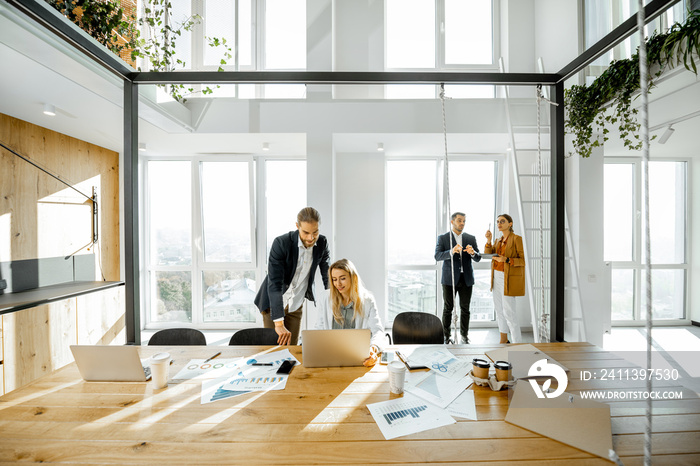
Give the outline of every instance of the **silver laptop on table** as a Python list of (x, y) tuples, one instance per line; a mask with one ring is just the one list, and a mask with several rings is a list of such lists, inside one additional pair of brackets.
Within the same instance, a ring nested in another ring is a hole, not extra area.
[(87, 381), (135, 382), (144, 382), (150, 379), (150, 367), (143, 366), (136, 346), (114, 346), (92, 345), (71, 345), (70, 347), (82, 378)]
[(371, 331), (367, 329), (345, 329), (341, 330), (302, 330), (302, 349), (303, 367), (328, 367), (361, 366), (369, 354)]

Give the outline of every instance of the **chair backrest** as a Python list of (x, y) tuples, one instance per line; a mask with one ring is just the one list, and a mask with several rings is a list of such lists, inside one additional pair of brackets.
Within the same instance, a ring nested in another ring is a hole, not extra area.
[(148, 346), (157, 345), (162, 345), (166, 346), (173, 345), (205, 345), (207, 344), (205, 336), (201, 331), (191, 328), (172, 328), (160, 330), (153, 334), (148, 343)]
[(236, 331), (232, 336), (229, 342), (229, 345), (250, 345), (273, 346), (277, 345), (278, 336), (275, 330), (270, 328), (249, 328)]
[(440, 344), (444, 343), (443, 329), (441, 320), (435, 315), (422, 312), (404, 312), (397, 315), (394, 320), (392, 328), (393, 344)]

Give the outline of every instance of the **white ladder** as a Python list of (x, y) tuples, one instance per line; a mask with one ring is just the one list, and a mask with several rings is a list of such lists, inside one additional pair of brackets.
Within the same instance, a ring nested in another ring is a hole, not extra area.
[[(526, 258), (526, 284), (531, 313), (531, 318), (534, 338), (537, 343), (551, 339), (549, 332), (549, 322), (541, 329), (543, 313), (551, 317), (550, 301), (551, 289), (551, 210), (550, 137), (541, 138), (542, 169), (538, 174), (538, 151), (537, 144), (518, 142), (518, 136), (529, 136), (528, 140), (539, 131), (545, 135), (550, 134), (549, 117), (550, 113), (549, 104), (543, 101), (541, 105), (541, 125), (532, 124), (532, 116), (537, 113), (536, 102), (514, 102), (509, 99), (509, 86), (504, 86), (505, 109), (511, 149), (508, 155), (512, 169), (519, 216), (523, 224), (524, 251)], [(565, 209), (566, 276), (564, 281), (570, 285), (565, 287), (565, 306), (573, 311), (565, 315), (565, 339), (569, 341), (586, 341), (585, 323), (583, 317), (578, 271), (569, 226), (567, 213)], [(501, 73), (505, 71), (502, 57), (499, 62)], [(544, 72), (541, 58), (538, 62), (540, 72)], [(514, 113), (518, 121), (514, 124)]]

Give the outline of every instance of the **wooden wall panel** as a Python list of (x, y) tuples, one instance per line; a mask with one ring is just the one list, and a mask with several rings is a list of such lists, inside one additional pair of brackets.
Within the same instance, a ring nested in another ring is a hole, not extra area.
[(119, 287), (77, 297), (77, 344), (122, 345), (126, 343), (125, 315), (124, 302), (124, 287)]
[(76, 343), (76, 299), (71, 298), (46, 305), (3, 315), (3, 337), (5, 348), (4, 371), (6, 392), (16, 389), (73, 361), (69, 346)]
[[(91, 225), (89, 201), (37, 168), (4, 150), (0, 150), (0, 216), (10, 214), (10, 238), (0, 238), (4, 242), (10, 241), (10, 258), (0, 257), (2, 261), (57, 257), (68, 255), (87, 243), (91, 237), (91, 230), (84, 227)], [(96, 186), (98, 190), (100, 249), (102, 266), (106, 280), (119, 280), (119, 157), (118, 153), (70, 137), (8, 116), (0, 113), (0, 139), (19, 152), (63, 179), (90, 197), (91, 187)], [(96, 280), (101, 280), (98, 261), (96, 256)], [(7, 250), (6, 245), (0, 245), (0, 251)]]
[[(0, 236), (0, 261), (8, 261), (66, 256), (91, 241), (91, 212), (90, 201), (27, 162), (0, 148), (0, 223), (5, 231)], [(124, 295), (121, 287), (114, 291), (101, 292), (88, 297), (74, 298), (5, 315), (1, 319), (4, 324), (1, 343), (4, 348), (4, 363), (1, 368), (6, 392), (24, 385), (72, 361), (69, 345), (81, 342), (124, 342)], [(11, 117), (0, 113), (0, 140), (91, 197), (93, 184), (98, 190), (99, 222), (99, 250), (101, 262), (95, 254), (95, 280), (102, 280), (101, 264), (106, 281), (120, 280), (119, 157), (117, 153)], [(81, 312), (79, 317), (77, 311), (79, 301)]]
[(0, 316), (0, 363), (3, 363), (0, 367), (0, 396), (5, 393), (4, 382), (4, 346), (3, 333), (2, 331), (4, 316)]

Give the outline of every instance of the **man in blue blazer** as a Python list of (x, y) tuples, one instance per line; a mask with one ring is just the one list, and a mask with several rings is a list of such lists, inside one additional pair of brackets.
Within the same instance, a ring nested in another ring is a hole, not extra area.
[(319, 233), (320, 214), (313, 207), (306, 207), (299, 212), (296, 223), (297, 229), (275, 238), (270, 251), (268, 262), (268, 274), (262, 283), (254, 300), (255, 304), (262, 313), (264, 328), (274, 328), (278, 335), (278, 345), (297, 345), (301, 321), (304, 298), (314, 302), (313, 285), (316, 270), (319, 266), (325, 289), (329, 288), (328, 273), (330, 257), (327, 239)]
[(444, 305), (442, 318), (445, 343), (450, 342), (451, 323), (455, 292), (459, 295), (460, 312), (460, 332), (463, 344), (469, 343), (468, 334), (470, 315), (470, 303), (474, 281), (472, 261), (478, 262), (481, 260), (476, 239), (473, 235), (463, 232), (465, 221), (465, 214), (461, 212), (454, 212), (451, 217), (451, 231), (438, 237), (434, 256), (436, 261), (443, 261), (441, 285), (442, 283)]

